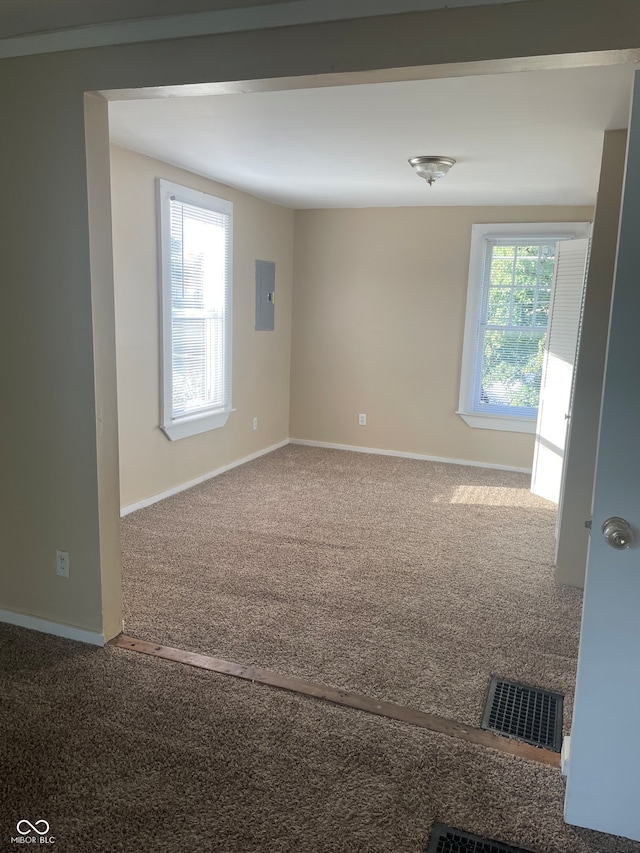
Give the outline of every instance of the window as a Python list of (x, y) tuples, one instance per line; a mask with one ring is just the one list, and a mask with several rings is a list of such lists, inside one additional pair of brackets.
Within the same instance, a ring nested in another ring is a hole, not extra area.
[(162, 352), (162, 400), (161, 427), (169, 439), (175, 440), (224, 426), (231, 411), (231, 288), (232, 206), (230, 202), (159, 179), (158, 184), (161, 252)]
[(549, 319), (557, 241), (588, 235), (589, 223), (548, 223), (538, 224), (473, 225), (459, 414), (472, 427), (529, 432), (535, 432), (545, 343)]

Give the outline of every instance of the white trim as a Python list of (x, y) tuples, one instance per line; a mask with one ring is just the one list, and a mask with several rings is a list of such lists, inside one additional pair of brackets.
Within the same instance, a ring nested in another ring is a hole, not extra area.
[(456, 412), (470, 427), (535, 434), (536, 430), (536, 419), (521, 417), (520, 418), (501, 415), (477, 413), (471, 413), (459, 411)]
[[(483, 291), (483, 269), (485, 253), (485, 240), (490, 237), (507, 238), (514, 236), (525, 236), (532, 239), (552, 237), (559, 239), (573, 239), (590, 235), (591, 222), (534, 222), (530, 223), (490, 223), (476, 224), (472, 226), (463, 347), (458, 413), (470, 427), (534, 433), (536, 420), (525, 416), (517, 419), (522, 421), (524, 428), (515, 425), (513, 416), (493, 412), (489, 414), (469, 411), (472, 405), (474, 381), (476, 369), (476, 335)], [(533, 429), (529, 428), (529, 422), (533, 422)]]
[(104, 646), (106, 641), (104, 635), (62, 623), (52, 621), (29, 615), (0, 609), (0, 623), (9, 624), (37, 631), (41, 633), (49, 634), (98, 646)]
[(515, 3), (524, 0), (350, 0), (349, 5), (343, 0), (297, 0), (297, 2), (279, 2), (233, 9), (214, 10), (152, 18), (84, 25), (52, 31), (26, 34), (0, 39), (0, 59), (5, 58), (138, 42), (143, 42), (298, 25), (442, 9), (449, 7), (467, 7), (493, 3)]
[(121, 518), (140, 509), (145, 508), (165, 499), (202, 483), (236, 467), (240, 466), (283, 447), (290, 443), (290, 439), (285, 439), (275, 444), (255, 452), (249, 455), (220, 467), (212, 471), (187, 482), (171, 488), (163, 492), (121, 508)]
[[(232, 410), (233, 288), (233, 203), (228, 200), (163, 179), (159, 177), (156, 181), (158, 215), (159, 288), (161, 339), (160, 428), (169, 440), (174, 441), (200, 434), (204, 432), (224, 427)], [(227, 218), (227, 244), (224, 321), (224, 403), (222, 407), (173, 418), (173, 362), (171, 278), (171, 223), (170, 204), (172, 200), (214, 212)]]
[(533, 469), (477, 461), (446, 458), (422, 454), (376, 448), (371, 448), (318, 441), (290, 438), (289, 444), (332, 449), (412, 459), (434, 462), (516, 472), (530, 474)]
[(571, 738), (570, 736), (569, 736), (564, 736), (561, 749), (561, 771), (562, 775), (567, 776), (569, 775), (570, 767)]
[(213, 412), (207, 412), (175, 420), (171, 423), (167, 425), (161, 425), (160, 428), (169, 440), (173, 441), (203, 433), (215, 429), (224, 427), (227, 421), (229, 416), (236, 409), (226, 409)]
[(167, 498), (198, 485), (221, 474), (268, 454), (289, 444), (340, 450), (413, 459), (427, 461), (468, 466), (530, 474), (533, 469), (467, 460), (461, 460), (407, 452), (355, 446), (310, 440), (290, 438), (258, 451), (189, 481), (150, 497), (121, 508), (121, 517), (152, 505)]

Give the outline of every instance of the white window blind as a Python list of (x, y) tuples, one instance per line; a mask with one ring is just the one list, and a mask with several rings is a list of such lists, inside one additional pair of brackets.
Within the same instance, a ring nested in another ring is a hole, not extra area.
[[(224, 425), (206, 417), (230, 411), (231, 307), (231, 254), (232, 208), (231, 203), (160, 181), (160, 199), (162, 220), (164, 380), (163, 427), (172, 439)], [(171, 427), (183, 421), (192, 425), (188, 430), (183, 426), (176, 434), (169, 434)]]
[(549, 317), (556, 248), (555, 240), (526, 238), (522, 239), (486, 238), (482, 275), (482, 298), (477, 327), (474, 377), (471, 412), (530, 417), (536, 417), (541, 381), (545, 339)]
[(571, 413), (574, 372), (583, 307), (589, 248), (589, 239), (582, 239), (564, 242), (558, 245), (558, 255), (556, 263), (551, 318), (546, 339), (542, 379), (542, 390), (537, 423), (531, 488), (532, 492), (556, 503), (560, 502), (563, 472), (563, 464), (569, 418)]

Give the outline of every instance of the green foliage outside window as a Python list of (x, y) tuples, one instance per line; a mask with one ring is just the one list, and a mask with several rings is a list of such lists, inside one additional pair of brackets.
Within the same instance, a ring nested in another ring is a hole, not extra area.
[(538, 408), (544, 348), (550, 308), (551, 290), (555, 259), (555, 244), (539, 245), (523, 245), (505, 244), (492, 246), (490, 257), (490, 269), (483, 327), (484, 331), (482, 377), (480, 402), (492, 406)]

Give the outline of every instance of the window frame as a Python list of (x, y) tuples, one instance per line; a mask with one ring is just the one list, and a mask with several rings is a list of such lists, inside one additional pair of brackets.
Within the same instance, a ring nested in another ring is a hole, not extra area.
[[(159, 268), (160, 332), (160, 428), (167, 438), (172, 441), (196, 435), (223, 427), (234, 410), (232, 405), (232, 334), (233, 276), (233, 202), (164, 179), (159, 177), (156, 182), (157, 191)], [(224, 327), (225, 341), (224, 402), (222, 406), (210, 407), (191, 414), (173, 417), (173, 352), (172, 327), (171, 252), (171, 226), (170, 201), (174, 199), (189, 205), (203, 208), (229, 217), (228, 238), (227, 276), (225, 284), (225, 306)]]
[[(486, 413), (473, 410), (474, 391), (478, 369), (476, 364), (477, 340), (480, 317), (486, 299), (484, 267), (486, 254), (486, 241), (490, 239), (547, 241), (552, 242), (589, 236), (591, 222), (547, 222), (543, 223), (496, 223), (476, 224), (472, 226), (470, 257), (462, 357), (459, 403), (456, 413), (471, 427), (533, 434), (536, 430), (537, 415), (511, 414), (495, 412)], [(550, 300), (553, 305), (553, 287)]]

